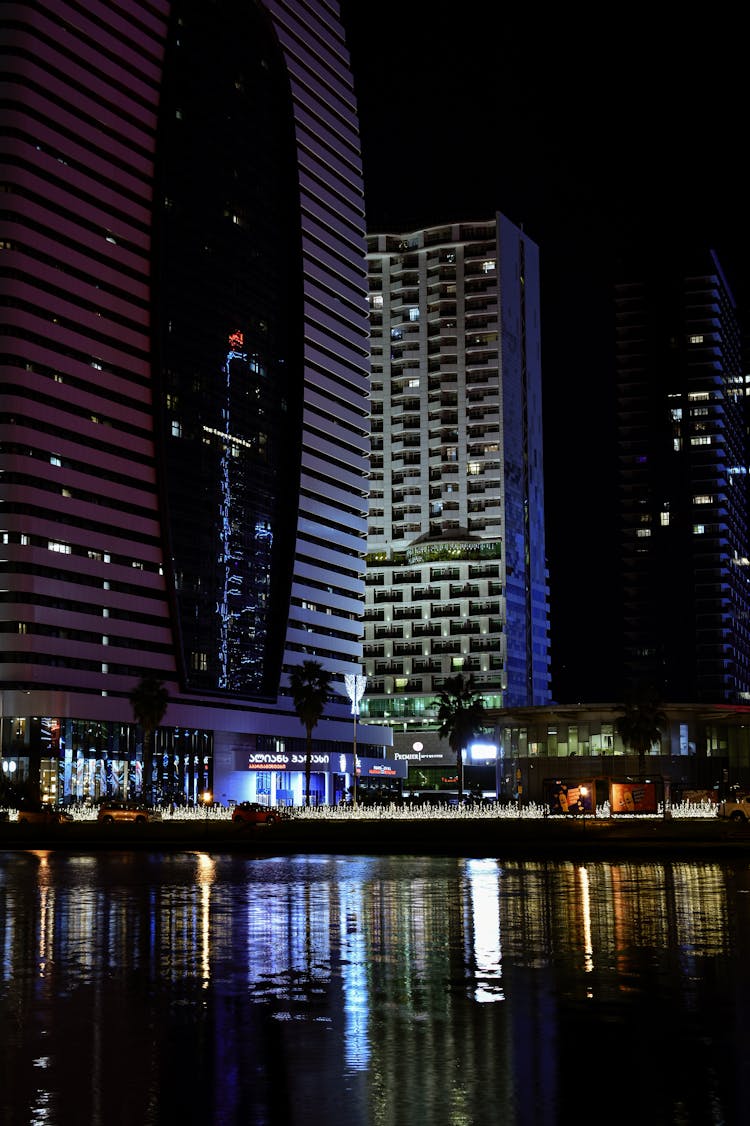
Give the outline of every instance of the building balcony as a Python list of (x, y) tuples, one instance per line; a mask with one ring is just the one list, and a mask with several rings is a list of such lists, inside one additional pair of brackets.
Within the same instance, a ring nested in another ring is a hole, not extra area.
[(450, 590), (450, 598), (465, 598), (478, 597), (480, 592), (478, 584), (467, 584), (459, 586), (451, 583)]
[(460, 606), (456, 603), (447, 604), (433, 603), (430, 608), (430, 613), (433, 618), (455, 617), (460, 614)]
[(431, 638), (441, 636), (441, 625), (426, 622), (424, 623), (415, 623), (412, 628), (412, 637)]
[(441, 639), (432, 642), (431, 648), (432, 654), (459, 654), (461, 651), (461, 644), (460, 640)]
[(403, 675), (404, 667), (403, 661), (391, 661), (387, 662), (381, 661), (375, 661), (375, 676), (386, 675)]

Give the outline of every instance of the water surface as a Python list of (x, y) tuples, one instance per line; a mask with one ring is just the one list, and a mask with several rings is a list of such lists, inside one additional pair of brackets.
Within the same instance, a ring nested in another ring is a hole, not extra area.
[(175, 1123), (235, 1126), (346, 1123), (350, 1126), (462, 1126), (566, 1123), (580, 1120), (670, 1124), (747, 1123), (750, 1064), (750, 866), (712, 863), (575, 863), (426, 857), (308, 856), (265, 858), (195, 852), (80, 854), (20, 851), (0, 853), (0, 936), (2, 940), (0, 1123), (57, 1126)]

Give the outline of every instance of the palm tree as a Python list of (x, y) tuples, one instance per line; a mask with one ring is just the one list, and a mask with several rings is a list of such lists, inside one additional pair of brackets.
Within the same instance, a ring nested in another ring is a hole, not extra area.
[(639, 686), (619, 709), (621, 714), (616, 721), (616, 728), (625, 745), (638, 754), (640, 768), (643, 769), (643, 760), (653, 745), (661, 740), (662, 729), (668, 724), (668, 718), (662, 708), (657, 690), (651, 686)]
[(329, 698), (332, 674), (316, 661), (307, 659), (290, 671), (289, 684), (296, 714), (305, 727), (306, 733), (305, 784), (305, 806), (310, 807), (310, 784), (312, 753), (312, 732), (323, 713), (325, 705)]
[(153, 734), (158, 728), (166, 711), (169, 697), (166, 689), (161, 681), (151, 676), (142, 678), (131, 693), (129, 697), (135, 721), (141, 725), (144, 734), (143, 747), (144, 796), (153, 799), (152, 760), (151, 746)]
[(463, 752), (475, 736), (483, 731), (484, 725), (484, 702), (471, 674), (465, 679), (462, 673), (445, 679), (444, 685), (433, 703), (438, 709), (437, 719), (440, 723), (439, 736), (448, 739), (449, 745), (456, 755), (459, 803), (463, 797)]

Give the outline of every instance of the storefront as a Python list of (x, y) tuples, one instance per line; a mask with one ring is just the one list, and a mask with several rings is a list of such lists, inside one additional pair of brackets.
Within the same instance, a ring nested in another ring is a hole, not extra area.
[[(7, 717), (3, 726), (0, 784), (8, 797), (29, 792), (50, 803), (98, 802), (105, 797), (131, 799), (143, 794), (143, 732), (134, 725), (47, 717)], [(212, 732), (163, 726), (153, 736), (152, 773), (153, 792), (158, 801), (177, 803), (197, 803), (202, 793), (210, 786), (212, 759)]]
[[(313, 750), (310, 757), (310, 805), (335, 805), (356, 800), (365, 804), (371, 801), (399, 800), (407, 773), (407, 763), (392, 759), (357, 757), (355, 770), (353, 753), (321, 751)], [(256, 751), (245, 754), (242, 766), (235, 762), (234, 769), (224, 772), (218, 763), (215, 768), (214, 797), (222, 803), (252, 801), (273, 806), (298, 806), (306, 804), (306, 752), (278, 750), (272, 752)]]
[[(144, 753), (142, 729), (134, 724), (51, 718), (6, 718), (2, 728), (2, 754), (0, 758), (0, 804), (7, 804), (26, 793), (55, 804), (96, 803), (105, 798), (132, 799), (149, 792), (157, 803), (198, 805), (208, 793), (223, 805), (241, 801), (255, 801), (270, 805), (306, 805), (306, 753), (303, 739), (266, 738), (267, 748), (260, 738), (245, 734), (232, 736), (231, 743), (213, 731), (162, 726), (152, 734), (152, 751)], [(400, 799), (408, 768), (406, 762), (384, 757), (386, 749), (362, 744), (381, 755), (358, 757), (355, 773), (353, 748), (342, 752), (340, 743), (313, 743), (310, 765), (310, 805), (324, 805), (356, 800), (385, 802)], [(150, 780), (145, 778), (144, 765), (151, 761)]]

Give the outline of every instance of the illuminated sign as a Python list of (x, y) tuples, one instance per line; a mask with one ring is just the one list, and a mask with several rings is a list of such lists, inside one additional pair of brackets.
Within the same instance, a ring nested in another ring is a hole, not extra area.
[(633, 813), (638, 812), (657, 813), (656, 785), (650, 781), (642, 783), (611, 783), (611, 813)]
[[(306, 757), (304, 753), (259, 752), (248, 755), (246, 769), (250, 771), (306, 771)], [(395, 764), (391, 759), (386, 761), (356, 758), (356, 772), (375, 777), (406, 777), (406, 763)], [(314, 770), (328, 772), (337, 770), (342, 773), (352, 773), (353, 755), (318, 753), (312, 753), (311, 758), (311, 765)]]
[(450, 756), (440, 752), (435, 752), (431, 753), (427, 752), (418, 751), (416, 752), (394, 752), (394, 759), (402, 761), (425, 761), (432, 760), (443, 761)]
[(494, 761), (497, 757), (497, 747), (492, 744), (474, 743), (470, 745), (469, 751), (471, 759), (477, 761)]
[[(288, 754), (282, 753), (268, 754), (259, 753), (248, 756), (248, 770), (274, 770), (297, 769), (305, 769), (306, 763), (306, 756), (302, 754)], [(329, 764), (329, 754), (311, 754), (311, 765), (328, 768)]]
[(581, 813), (593, 813), (595, 808), (595, 783), (591, 780), (572, 783), (559, 779), (554, 782), (551, 792), (550, 809), (552, 813), (574, 814)]

